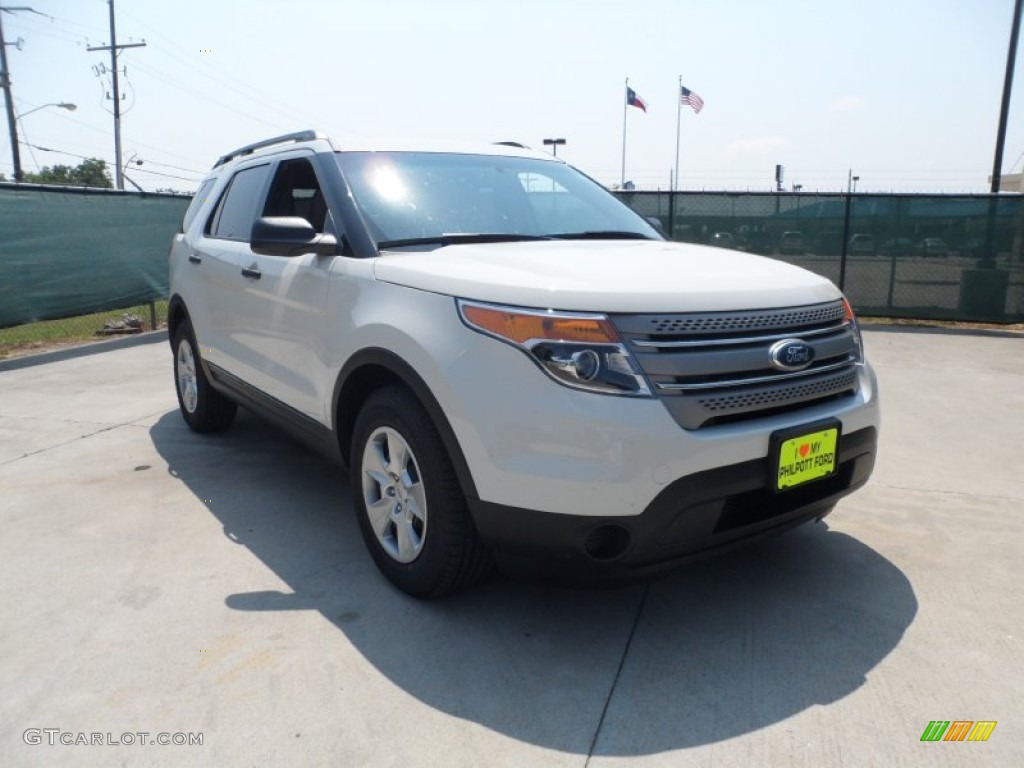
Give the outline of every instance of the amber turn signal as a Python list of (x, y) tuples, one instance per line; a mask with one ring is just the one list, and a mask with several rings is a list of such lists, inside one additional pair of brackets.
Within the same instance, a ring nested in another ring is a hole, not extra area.
[(463, 315), (468, 322), (480, 329), (499, 337), (521, 344), (534, 340), (598, 343), (617, 343), (620, 338), (607, 319), (526, 313), (468, 304), (461, 307)]

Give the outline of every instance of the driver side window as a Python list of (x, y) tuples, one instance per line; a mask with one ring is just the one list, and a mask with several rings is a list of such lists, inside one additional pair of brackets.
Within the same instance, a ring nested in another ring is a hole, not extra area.
[(279, 164), (272, 183), (262, 215), (266, 217), (299, 217), (307, 220), (319, 234), (324, 232), (328, 214), (328, 208), (310, 160), (300, 158), (284, 161)]

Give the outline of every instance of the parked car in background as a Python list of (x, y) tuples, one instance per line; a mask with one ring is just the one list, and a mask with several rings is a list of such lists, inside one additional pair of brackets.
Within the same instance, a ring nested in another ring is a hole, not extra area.
[(915, 251), (920, 255), (948, 257), (949, 253), (949, 247), (943, 239), (938, 237), (929, 237), (921, 240), (915, 247)]
[(738, 238), (738, 249), (753, 253), (768, 254), (771, 252), (771, 245), (768, 233), (762, 230), (752, 230), (754, 231), (741, 232)]
[(802, 255), (805, 251), (804, 237), (802, 231), (785, 231), (781, 236), (778, 250), (780, 254), (795, 255)]
[(959, 255), (963, 257), (969, 257), (976, 258), (984, 255), (984, 250), (985, 242), (983, 238), (975, 237), (962, 241), (956, 249)]
[(873, 256), (877, 253), (874, 239), (872, 234), (858, 233), (852, 235), (849, 241), (848, 253), (852, 255), (864, 255)]
[(880, 247), (879, 254), (883, 256), (904, 256), (912, 254), (915, 250), (913, 241), (910, 238), (900, 237), (886, 239)]
[(709, 243), (712, 246), (728, 248), (735, 248), (735, 242), (732, 233), (728, 232), (715, 232), (712, 236)]

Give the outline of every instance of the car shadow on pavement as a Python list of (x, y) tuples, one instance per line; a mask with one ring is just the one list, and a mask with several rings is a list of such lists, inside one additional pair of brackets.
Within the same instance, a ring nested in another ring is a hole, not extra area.
[[(319, 611), (388, 680), (430, 707), (525, 742), (574, 754), (643, 755), (721, 741), (751, 732), (856, 692), (872, 669), (896, 648), (918, 610), (911, 584), (896, 566), (858, 540), (818, 523), (727, 555), (692, 564), (652, 584), (600, 590), (578, 590), (514, 582), (498, 575), (472, 592), (437, 601), (417, 601), (397, 591), (379, 575), (360, 537), (344, 473), (241, 409), (235, 425), (223, 435), (201, 436), (187, 431), (177, 411), (166, 414), (150, 430), (152, 441), (173, 474), (210, 507), (228, 537), (258, 558), (291, 589), (289, 593), (239, 590), (225, 597), (227, 606), (238, 611)], [(338, 655), (352, 652), (343, 642)]]

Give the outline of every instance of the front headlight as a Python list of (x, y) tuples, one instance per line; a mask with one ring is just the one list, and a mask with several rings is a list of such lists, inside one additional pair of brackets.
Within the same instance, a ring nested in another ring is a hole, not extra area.
[(856, 318), (851, 306), (847, 298), (843, 297), (844, 315), (844, 320), (850, 325), (856, 345), (857, 363), (863, 363), (865, 359), (862, 339)]
[(639, 367), (608, 318), (599, 314), (565, 313), (489, 305), (457, 300), (458, 311), (464, 323), (472, 329), (514, 345), (525, 353), (548, 375), (563, 385), (591, 392), (637, 396), (650, 396), (650, 389)]

